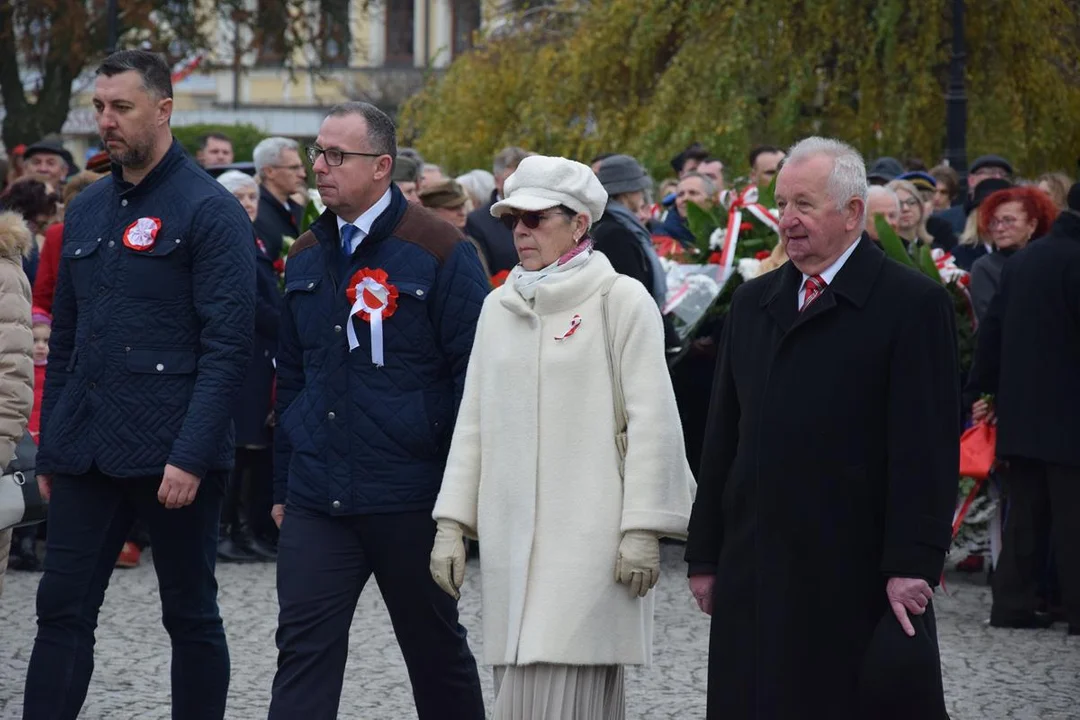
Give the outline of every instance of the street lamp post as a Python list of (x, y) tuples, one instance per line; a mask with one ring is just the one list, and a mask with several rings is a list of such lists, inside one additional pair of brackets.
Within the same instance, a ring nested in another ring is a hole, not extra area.
[(107, 43), (106, 56), (115, 52), (118, 41), (118, 13), (117, 0), (108, 0), (107, 7)]
[(966, 155), (966, 135), (967, 101), (965, 89), (965, 65), (966, 59), (964, 29), (964, 0), (953, 0), (952, 21), (953, 25), (952, 54), (950, 66), (950, 78), (946, 94), (947, 112), (947, 141), (946, 157), (950, 166), (960, 175), (961, 187), (966, 187), (967, 162)]

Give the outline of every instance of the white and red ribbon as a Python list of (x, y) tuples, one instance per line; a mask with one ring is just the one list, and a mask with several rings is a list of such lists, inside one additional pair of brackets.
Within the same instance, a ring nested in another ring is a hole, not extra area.
[(396, 289), (383, 279), (387, 276), (381, 271), (370, 271), (365, 269), (357, 273), (349, 292), (355, 293), (355, 299), (349, 313), (347, 336), (350, 353), (358, 348), (359, 343), (354, 326), (354, 318), (359, 315), (361, 319), (367, 320), (370, 326), (372, 363), (380, 367), (384, 366), (384, 349), (383, 320), (393, 314), (396, 307)]
[(558, 341), (564, 340), (575, 334), (582, 322), (581, 316), (575, 314), (571, 320), (570, 328), (562, 335), (555, 338)]
[(774, 232), (779, 233), (778, 219), (773, 211), (758, 203), (759, 192), (756, 186), (751, 185), (746, 188), (732, 200), (728, 210), (728, 218), (727, 225), (723, 232), (722, 240), (718, 237), (714, 236), (719, 243), (721, 278), (727, 278), (734, 264), (744, 211), (751, 214)]

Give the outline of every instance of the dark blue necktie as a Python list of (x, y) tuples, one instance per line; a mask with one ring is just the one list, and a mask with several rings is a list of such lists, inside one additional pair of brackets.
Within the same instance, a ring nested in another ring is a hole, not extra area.
[(344, 258), (346, 262), (351, 258), (352, 252), (352, 242), (359, 230), (355, 225), (350, 224), (346, 224), (342, 226), (340, 233), (341, 234), (342, 252)]

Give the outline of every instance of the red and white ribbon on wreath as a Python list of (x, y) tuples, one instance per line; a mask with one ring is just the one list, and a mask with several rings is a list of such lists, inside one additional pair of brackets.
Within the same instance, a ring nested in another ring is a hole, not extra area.
[(744, 189), (732, 202), (728, 210), (728, 220), (719, 250), (722, 273), (721, 277), (727, 277), (733, 267), (744, 211), (748, 212), (768, 227), (774, 232), (779, 233), (778, 219), (768, 208), (758, 203), (759, 193), (756, 186), (751, 185)]
[(380, 367), (384, 367), (384, 350), (383, 321), (393, 315), (397, 308), (398, 290), (390, 283), (387, 273), (380, 269), (372, 270), (365, 267), (354, 275), (346, 291), (346, 296), (352, 304), (349, 315), (347, 335), (350, 352), (360, 347), (354, 328), (354, 317), (358, 317), (368, 322), (370, 326), (372, 363)]

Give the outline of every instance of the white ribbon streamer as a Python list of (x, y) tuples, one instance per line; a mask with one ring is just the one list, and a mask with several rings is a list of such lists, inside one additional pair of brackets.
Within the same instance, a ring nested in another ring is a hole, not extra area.
[[(354, 325), (356, 316), (364, 312), (368, 314), (371, 336), (371, 351), (373, 364), (379, 367), (384, 367), (383, 317), (390, 294), (384, 286), (369, 278), (365, 278), (355, 287), (356, 299), (350, 310), (348, 321), (347, 337), (350, 353), (358, 348), (359, 344)], [(383, 303), (379, 308), (369, 307), (364, 298), (365, 289)]]

